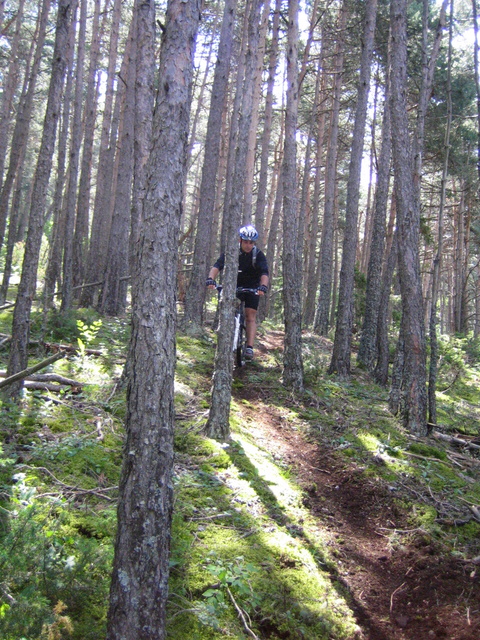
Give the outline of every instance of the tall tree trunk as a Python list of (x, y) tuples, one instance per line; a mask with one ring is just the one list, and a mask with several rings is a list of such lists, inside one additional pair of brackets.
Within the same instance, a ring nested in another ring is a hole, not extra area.
[(144, 216), (136, 251), (134, 270), (132, 329), (129, 357), (131, 361), (127, 396), (126, 443), (120, 483), (117, 532), (107, 628), (107, 640), (162, 640), (166, 638), (165, 617), (168, 588), (168, 569), (173, 492), (172, 488), (176, 306), (175, 295), (179, 228), (186, 169), (186, 156), (194, 49), (200, 11), (197, 0), (169, 0), (159, 66), (159, 85), (153, 127), (153, 145), (147, 169), (147, 190), (143, 208)]
[(197, 229), (192, 270), (186, 294), (184, 318), (185, 325), (197, 329), (202, 323), (205, 298), (205, 281), (209, 265), (207, 261), (210, 257), (209, 245), (213, 220), (217, 177), (220, 155), (220, 145), (222, 125), (222, 117), (226, 103), (230, 65), (233, 43), (233, 29), (237, 0), (226, 0), (224, 10), (218, 55), (215, 69), (205, 143), (205, 158), (202, 171)]
[[(36, 288), (37, 271), (44, 223), (47, 191), (55, 145), (55, 140), (68, 54), (69, 35), (76, 6), (76, 0), (59, 0), (58, 5), (52, 68), (42, 136), (33, 185), (27, 237), (21, 275), (12, 323), (12, 343), (7, 372), (7, 377), (27, 368), (30, 318), (31, 307)], [(17, 395), (23, 385), (21, 381), (12, 385), (8, 391), (10, 395)]]
[(338, 22), (338, 36), (336, 40), (336, 49), (334, 59), (334, 72), (333, 101), (325, 167), (325, 185), (324, 208), (320, 249), (320, 284), (317, 308), (315, 313), (314, 328), (315, 332), (324, 336), (328, 335), (330, 307), (332, 290), (334, 239), (335, 197), (336, 191), (336, 176), (338, 153), (340, 98), (344, 60), (344, 34), (348, 9), (344, 0), (341, 7)]
[(296, 155), (296, 135), (298, 111), (298, 0), (290, 0), (288, 18), (287, 51), (287, 91), (285, 125), (285, 139), (283, 163), (283, 206), (284, 210), (283, 227), (283, 294), (285, 327), (283, 384), (297, 392), (303, 391), (303, 369), (301, 327), (302, 308), (301, 303), (302, 277), (298, 255), (302, 253), (302, 248), (299, 231), (299, 222), (297, 214), (297, 178)]
[(235, 152), (235, 169), (230, 198), (226, 203), (223, 225), (225, 232), (225, 262), (222, 299), (220, 306), (218, 338), (213, 379), (212, 401), (206, 428), (207, 436), (223, 440), (228, 438), (230, 434), (229, 420), (233, 363), (233, 344), (235, 292), (238, 270), (238, 229), (242, 220), (244, 191), (246, 174), (246, 161), (248, 150), (249, 130), (253, 105), (253, 86), (254, 70), (259, 39), (259, 26), (260, 13), (263, 0), (254, 0), (250, 10), (248, 25), (248, 43), (242, 81), (237, 83), (237, 91), (241, 92), (241, 106), (238, 127), (238, 137)]
[(452, 115), (451, 77), (453, 24), (453, 14), (454, 0), (451, 0), (450, 9), (449, 36), (447, 78), (447, 119), (444, 143), (444, 161), (438, 217), (438, 230), (437, 251), (433, 263), (432, 286), (430, 321), (429, 325), (430, 347), (429, 379), (428, 390), (428, 408), (429, 422), (435, 425), (437, 420), (436, 407), (436, 390), (438, 359), (438, 349), (437, 328), (438, 320), (437, 313), (443, 253), (443, 243), (444, 229), (443, 218), (446, 196), (446, 188), (448, 169)]
[(395, 194), (397, 202), (397, 221), (399, 232), (399, 272), (402, 298), (404, 351), (402, 412), (406, 429), (418, 435), (426, 435), (426, 408), (427, 403), (426, 382), (426, 359), (425, 336), (419, 258), (419, 243), (420, 213), (412, 169), (413, 164), (408, 131), (408, 121), (406, 97), (407, 79), (407, 33), (406, 29), (407, 9), (406, 0), (391, 0), (392, 55), (391, 83), (392, 133), (395, 176)]
[(336, 373), (342, 375), (350, 375), (351, 346), (354, 306), (354, 287), (356, 254), (358, 233), (357, 227), (361, 171), (370, 80), (377, 7), (377, 0), (368, 0), (365, 7), (366, 13), (362, 44), (362, 50), (360, 74), (352, 144), (352, 148), (347, 187), (347, 196), (344, 239), (343, 246), (336, 328), (332, 358), (329, 368), (329, 374)]

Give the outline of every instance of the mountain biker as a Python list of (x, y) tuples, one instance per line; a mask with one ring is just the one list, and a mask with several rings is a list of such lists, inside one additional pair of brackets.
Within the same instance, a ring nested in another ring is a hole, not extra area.
[[(253, 360), (253, 348), (256, 332), (256, 318), (259, 301), (259, 296), (263, 296), (268, 291), (269, 273), (266, 258), (263, 252), (256, 247), (256, 242), (259, 234), (253, 225), (246, 225), (239, 228), (239, 265), (237, 281), (237, 287), (256, 289), (257, 294), (247, 292), (239, 294), (245, 303), (246, 339), (245, 360)], [(211, 268), (205, 285), (210, 288), (216, 288), (216, 283), (215, 279), (224, 268), (225, 256), (223, 252)]]

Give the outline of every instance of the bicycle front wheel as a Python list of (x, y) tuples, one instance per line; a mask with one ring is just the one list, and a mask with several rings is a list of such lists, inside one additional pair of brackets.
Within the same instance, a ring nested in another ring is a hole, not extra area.
[(238, 367), (243, 367), (245, 364), (245, 357), (246, 335), (246, 331), (243, 322), (240, 322), (238, 337), (236, 345), (236, 363)]

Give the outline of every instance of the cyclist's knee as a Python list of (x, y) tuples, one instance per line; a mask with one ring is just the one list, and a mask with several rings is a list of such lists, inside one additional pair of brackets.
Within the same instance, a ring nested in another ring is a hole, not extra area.
[(246, 308), (245, 311), (246, 322), (254, 322), (256, 321), (256, 317), (257, 311), (254, 309), (250, 308)]

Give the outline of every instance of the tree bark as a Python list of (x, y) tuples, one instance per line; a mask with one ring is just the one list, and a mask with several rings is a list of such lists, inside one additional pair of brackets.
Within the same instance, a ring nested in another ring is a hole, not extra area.
[(159, 68), (159, 84), (153, 126), (153, 144), (147, 168), (147, 188), (143, 209), (144, 214), (133, 271), (132, 332), (129, 355), (131, 361), (127, 395), (126, 443), (119, 490), (118, 524), (107, 627), (107, 640), (162, 640), (166, 639), (165, 614), (168, 591), (168, 566), (173, 495), (171, 474), (173, 462), (174, 390), (176, 312), (175, 289), (177, 267), (179, 227), (186, 170), (186, 158), (194, 50), (200, 11), (199, 3), (194, 0), (171, 0), (168, 5)]
[(427, 400), (426, 385), (426, 353), (419, 257), (419, 240), (420, 218), (419, 203), (412, 170), (414, 166), (409, 140), (406, 96), (407, 44), (406, 19), (407, 13), (406, 0), (392, 0), (391, 7), (392, 53), (391, 88), (392, 128), (393, 152), (395, 175), (395, 193), (397, 204), (397, 221), (399, 232), (399, 269), (403, 315), (402, 319), (404, 347), (404, 360), (402, 386), (402, 405), (401, 410), (406, 428), (415, 434), (424, 436), (427, 432), (426, 417)]

